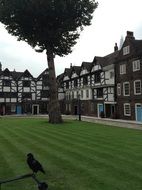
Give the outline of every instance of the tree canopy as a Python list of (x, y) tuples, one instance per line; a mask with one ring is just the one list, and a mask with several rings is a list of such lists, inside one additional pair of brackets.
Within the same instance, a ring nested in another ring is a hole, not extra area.
[(9, 33), (17, 37), (18, 40), (22, 40), (26, 42), (30, 45), (37, 51), (37, 47), (39, 52), (46, 50), (49, 72), (49, 86), (50, 90), (49, 113), (49, 122), (54, 123), (61, 123), (62, 121), (59, 103), (58, 98), (56, 78), (55, 72), (54, 61), (54, 55), (64, 56), (72, 52), (71, 47), (76, 44), (76, 40), (79, 36), (81, 30), (83, 30), (83, 27), (91, 24), (91, 20), (93, 16), (94, 11), (97, 6), (96, 0), (0, 0), (0, 22), (2, 22)]
[(20, 40), (26, 41), (31, 46), (36, 49), (38, 47), (42, 51), (46, 49), (48, 45), (54, 54), (61, 56), (66, 55), (71, 52), (71, 47), (76, 44), (76, 40), (79, 36), (80, 32), (84, 26), (90, 25), (93, 13), (98, 4), (93, 0), (0, 0), (0, 20), (5, 26), (9, 33), (15, 36)]

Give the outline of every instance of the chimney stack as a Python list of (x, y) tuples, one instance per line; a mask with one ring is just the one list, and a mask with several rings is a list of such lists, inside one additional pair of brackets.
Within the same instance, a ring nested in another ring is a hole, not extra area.
[(126, 38), (131, 39), (135, 39), (135, 38), (132, 31), (127, 31), (127, 35)]
[(114, 52), (118, 51), (118, 47), (116, 42), (115, 44), (114, 48)]

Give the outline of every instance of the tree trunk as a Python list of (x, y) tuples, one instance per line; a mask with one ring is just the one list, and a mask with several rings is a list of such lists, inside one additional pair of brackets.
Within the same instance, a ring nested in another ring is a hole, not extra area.
[(49, 93), (50, 97), (49, 106), (49, 122), (52, 123), (62, 123), (62, 119), (61, 115), (59, 102), (58, 99), (58, 92), (56, 79), (54, 63), (54, 56), (52, 50), (49, 48), (47, 48), (47, 53), (46, 51), (48, 64), (49, 72)]

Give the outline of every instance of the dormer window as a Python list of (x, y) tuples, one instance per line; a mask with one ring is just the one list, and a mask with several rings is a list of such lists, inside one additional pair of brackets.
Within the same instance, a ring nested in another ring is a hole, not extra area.
[(130, 46), (127, 46), (123, 48), (123, 55), (126, 55), (130, 53)]
[(3, 80), (3, 86), (10, 87), (11, 85), (11, 81), (9, 80), (5, 80), (7, 79)]

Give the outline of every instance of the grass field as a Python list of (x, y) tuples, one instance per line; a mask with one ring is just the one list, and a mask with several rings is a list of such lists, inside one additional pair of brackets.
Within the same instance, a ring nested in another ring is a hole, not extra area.
[[(102, 125), (93, 124), (85, 122), (72, 121), (68, 121), (61, 125), (52, 125), (47, 123), (46, 119), (26, 119), (2, 118), (0, 121), (0, 180), (7, 179), (31, 172), (26, 163), (26, 154), (32, 152), (35, 156), (42, 164), (46, 171), (46, 175), (38, 173), (38, 179), (48, 182), (49, 190), (142, 190), (142, 131), (113, 127), (106, 127)], [(37, 188), (35, 182), (31, 179), (24, 180), (2, 185), (2, 190), (36, 190)]]

